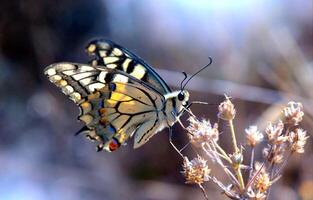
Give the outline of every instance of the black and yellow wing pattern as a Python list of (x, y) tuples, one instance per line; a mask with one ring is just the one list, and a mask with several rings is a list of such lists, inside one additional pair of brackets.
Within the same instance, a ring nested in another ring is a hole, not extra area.
[[(113, 151), (127, 140), (135, 132), (140, 133), (135, 139), (135, 144), (140, 143), (144, 140), (149, 140), (147, 132), (153, 132), (155, 127), (158, 127), (159, 120), (157, 108), (162, 105), (165, 98), (154, 89), (134, 78), (118, 70), (113, 69), (73, 63), (57, 63), (47, 67), (46, 72), (50, 81), (61, 88), (63, 92), (71, 98), (80, 108), (80, 114), (79, 119), (87, 125), (80, 131), (85, 133), (89, 139), (94, 140), (99, 142), (98, 149), (104, 149), (108, 151)], [(144, 131), (140, 130), (147, 129)]]
[(78, 133), (85, 133), (88, 138), (98, 142), (98, 150), (114, 151), (121, 145), (126, 143), (129, 138), (134, 135), (134, 147), (136, 148), (146, 143), (152, 136), (165, 127), (171, 126), (175, 123), (178, 111), (182, 110), (181, 103), (177, 102), (177, 98), (178, 91), (173, 93), (167, 85), (155, 71), (141, 59), (122, 47), (108, 40), (97, 40), (91, 42), (86, 48), (88, 53), (94, 57), (90, 64), (84, 64), (64, 62), (52, 64), (45, 69), (45, 73), (50, 81), (60, 88), (64, 94), (65, 94), (79, 106), (80, 112), (78, 119), (82, 121), (85, 125)]
[(109, 68), (113, 68), (118, 70), (123, 71), (129, 75), (148, 83), (156, 89), (163, 94), (170, 93), (171, 91), (165, 81), (156, 73), (152, 67), (151, 67), (140, 58), (125, 48), (109, 40), (102, 39), (98, 40), (94, 40), (89, 43), (86, 48), (86, 52), (91, 56), (96, 57), (89, 62), (94, 66), (104, 66)]

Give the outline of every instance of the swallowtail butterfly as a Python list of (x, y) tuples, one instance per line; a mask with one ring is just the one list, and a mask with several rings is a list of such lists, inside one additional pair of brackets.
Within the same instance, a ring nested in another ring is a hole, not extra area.
[(51, 82), (61, 89), (63, 93), (76, 103), (80, 109), (80, 114), (78, 119), (86, 125), (77, 133), (85, 133), (87, 138), (98, 142), (97, 146), (98, 150), (114, 151), (127, 141), (130, 137), (134, 136), (134, 148), (138, 148), (147, 142), (150, 138), (163, 129), (167, 127), (172, 127), (178, 120), (184, 109), (188, 105), (189, 93), (183, 89), (176, 91), (172, 91), (163, 79), (147, 64), (140, 58), (126, 49), (108, 40), (93, 40), (86, 48), (87, 53), (93, 57), (89, 64), (83, 64), (67, 62), (56, 63), (49, 66), (43, 71)]

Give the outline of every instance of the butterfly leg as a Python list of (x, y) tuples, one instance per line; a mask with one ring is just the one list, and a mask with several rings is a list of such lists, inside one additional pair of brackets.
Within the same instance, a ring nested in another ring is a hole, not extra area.
[[(195, 117), (195, 116), (189, 108), (193, 105), (196, 104), (198, 104), (211, 105), (205, 102), (198, 101), (194, 101), (190, 103), (184, 107), (183, 108), (178, 114), (178, 116), (182, 115), (184, 112), (188, 112), (191, 116)], [(182, 122), (178, 121), (182, 126), (185, 130), (185, 127), (180, 123)]]
[(171, 145), (179, 154), (183, 159), (184, 157), (180, 150), (178, 150), (178, 149), (174, 144), (172, 140), (173, 129), (170, 127), (169, 130), (169, 141)]
[(187, 148), (191, 142), (190, 141), (186, 144), (184, 144), (186, 145), (179, 150), (181, 152)]

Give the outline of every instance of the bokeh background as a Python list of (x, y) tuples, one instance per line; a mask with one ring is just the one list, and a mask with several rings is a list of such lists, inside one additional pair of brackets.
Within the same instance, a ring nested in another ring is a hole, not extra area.
[[(312, 146), (313, 116), (313, 0), (266, 0), (262, 1), (248, 0), (227, 1), (201, 0), (196, 1), (180, 0), (146, 0), (62, 0), (49, 1), (31, 0), (13, 0), (0, 2), (0, 186), (0, 200), (187, 200), (202, 199), (202, 194), (198, 188), (184, 184), (184, 180), (181, 176), (181, 159), (170, 147), (166, 130), (161, 132), (140, 149), (132, 150), (132, 142), (114, 153), (96, 152), (95, 146), (82, 136), (74, 137), (74, 133), (82, 126), (76, 119), (78, 112), (77, 107), (43, 76), (43, 68), (54, 62), (67, 61), (87, 63), (89, 59), (83, 49), (92, 38), (108, 38), (124, 46), (143, 58), (156, 69), (172, 88), (178, 87), (183, 77), (181, 71), (192, 74), (208, 62), (208, 55), (215, 59), (210, 68), (204, 71), (191, 81), (188, 85), (192, 100), (206, 101), (213, 105), (208, 106), (198, 105), (192, 108), (195, 115), (216, 121), (217, 105), (223, 98), (224, 93), (232, 96), (238, 112), (235, 124), (240, 140), (244, 142), (244, 129), (250, 125), (256, 124), (262, 129), (268, 121), (277, 119), (281, 106), (290, 100), (301, 101), (305, 108), (305, 117), (302, 124), (311, 136), (306, 147), (306, 154), (292, 157), (281, 179), (273, 187), (270, 199), (280, 200), (313, 199), (313, 150)], [(178, 125), (175, 125), (174, 142), (180, 147), (187, 142), (186, 135)], [(205, 185), (211, 199), (225, 199), (211, 182)], [(221, 144), (226, 148), (231, 145), (226, 127)], [(220, 171), (213, 166), (215, 173), (223, 177)], [(192, 152), (189, 148), (185, 153), (193, 156)], [(260, 152), (256, 158), (262, 158)]]

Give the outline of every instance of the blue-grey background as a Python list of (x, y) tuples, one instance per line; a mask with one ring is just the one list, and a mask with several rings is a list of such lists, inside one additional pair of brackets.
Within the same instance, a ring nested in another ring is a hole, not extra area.
[[(217, 112), (216, 106), (223, 98), (224, 93), (232, 96), (237, 109), (235, 124), (239, 139), (244, 143), (244, 129), (250, 125), (257, 124), (262, 130), (268, 121), (277, 119), (281, 105), (290, 100), (300, 101), (304, 104), (306, 113), (303, 124), (312, 138), (313, 124), (313, 29), (313, 0), (267, 0), (261, 1), (249, 0), (206, 0), (193, 1), (183, 0), (135, 0), (59, 0), (51, 1), (29, 0), (22, 1), (13, 0), (0, 2), (0, 170), (0, 200), (7, 200), (190, 200), (202, 198), (200, 190), (196, 187), (185, 185), (180, 173), (181, 169), (181, 160), (169, 145), (166, 131), (161, 132), (139, 150), (132, 150), (132, 140), (127, 146), (113, 153), (95, 152), (95, 146), (80, 136), (74, 138), (74, 133), (82, 126), (76, 119), (78, 112), (77, 107), (43, 76), (44, 67), (54, 62), (67, 61), (87, 63), (88, 59), (84, 51), (86, 44), (92, 39), (105, 37), (112, 40), (129, 49), (143, 58), (156, 69), (172, 88), (177, 88), (182, 80), (182, 71), (192, 74), (208, 62), (208, 55), (215, 60), (211, 67), (194, 78), (187, 87), (191, 94), (191, 99), (209, 102), (209, 106), (195, 106), (192, 111), (199, 117), (210, 118), (214, 123)], [(273, 187), (271, 199), (280, 200), (313, 199), (312, 189), (313, 185), (313, 163), (312, 142), (310, 138), (306, 150), (306, 154), (294, 157), (290, 160), (282, 178)], [(174, 141), (180, 147), (188, 141), (185, 134), (177, 124), (175, 128)], [(213, 184), (209, 183), (205, 185), (211, 199), (224, 199)], [(229, 150), (230, 143), (226, 124), (221, 139), (222, 146)], [(225, 181), (225, 177), (218, 168), (211, 166), (215, 174)], [(195, 154), (189, 148), (185, 153), (191, 157)], [(261, 152), (256, 157), (261, 160)]]

